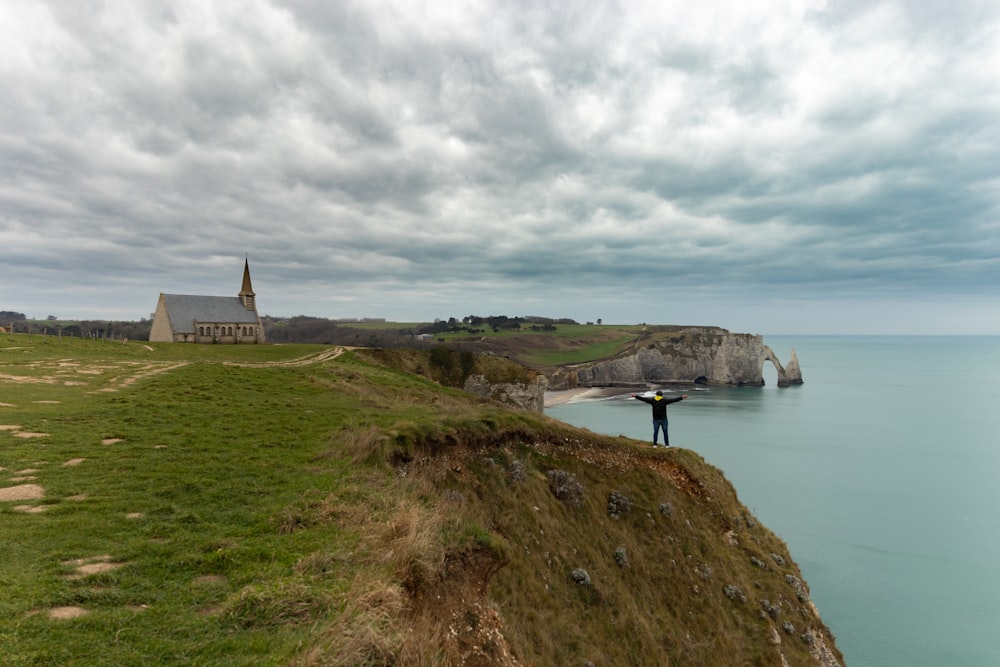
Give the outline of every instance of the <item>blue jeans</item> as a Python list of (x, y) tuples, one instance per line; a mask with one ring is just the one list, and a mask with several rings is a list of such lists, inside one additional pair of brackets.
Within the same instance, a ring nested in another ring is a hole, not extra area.
[(660, 429), (663, 431), (664, 445), (669, 447), (669, 439), (667, 427), (668, 425), (668, 419), (659, 420), (655, 419), (653, 421), (653, 444), (656, 445), (658, 441), (658, 437)]

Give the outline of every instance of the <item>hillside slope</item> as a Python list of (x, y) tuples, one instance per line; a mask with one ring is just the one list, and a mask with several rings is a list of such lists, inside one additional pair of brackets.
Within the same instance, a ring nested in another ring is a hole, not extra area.
[[(532, 413), (509, 410), (354, 354), (317, 346), (245, 347), (104, 344), (17, 335), (0, 338), (0, 526), (11, 547), (0, 567), (0, 635), (7, 665), (128, 665), (178, 663), (244, 665), (839, 665), (843, 659), (808, 596), (807, 586), (783, 542), (752, 517), (720, 472), (690, 450), (654, 451), (631, 439), (602, 437)], [(35, 494), (12, 500), (13, 490), (31, 486)]]

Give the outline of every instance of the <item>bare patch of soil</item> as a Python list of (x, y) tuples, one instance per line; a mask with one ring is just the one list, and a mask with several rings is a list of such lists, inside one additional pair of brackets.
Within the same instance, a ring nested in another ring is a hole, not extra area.
[(25, 513), (33, 514), (42, 513), (48, 510), (48, 505), (19, 505), (13, 507), (13, 510)]
[(85, 458), (75, 458), (70, 460), (69, 460), (62, 464), (64, 466), (78, 466), (86, 460)]
[(23, 376), (6, 374), (0, 374), (0, 379), (13, 383), (36, 384), (54, 384), (57, 382), (54, 379), (46, 377)]
[[(101, 382), (101, 375), (112, 375), (104, 381), (105, 386), (94, 390), (98, 392), (114, 392), (130, 385), (141, 379), (186, 365), (187, 362), (111, 362), (82, 365), (67, 360), (39, 362), (31, 366), (36, 372), (40, 371), (39, 375), (22, 375), (0, 374), (0, 380), (22, 384), (38, 384), (72, 386), (92, 386), (95, 382)], [(57, 403), (60, 401), (33, 401), (37, 403)]]
[(26, 439), (48, 437), (49, 433), (33, 432), (19, 431), (12, 434), (16, 437)]
[(40, 499), (44, 497), (44, 488), (36, 484), (23, 484), (10, 487), (0, 488), (0, 501), (11, 501), (34, 500)]
[(59, 620), (65, 620), (77, 618), (85, 615), (89, 613), (88, 610), (81, 607), (71, 606), (64, 606), (62, 607), (56, 607), (49, 610), (48, 615), (50, 619)]
[(110, 445), (118, 443), (122, 441), (122, 439), (120, 438), (106, 438), (101, 441), (102, 446), (103, 445)]
[(75, 569), (75, 573), (65, 577), (66, 579), (75, 580), (91, 575), (109, 571), (122, 567), (124, 563), (112, 562), (110, 555), (101, 555), (64, 561), (63, 560), (62, 565)]

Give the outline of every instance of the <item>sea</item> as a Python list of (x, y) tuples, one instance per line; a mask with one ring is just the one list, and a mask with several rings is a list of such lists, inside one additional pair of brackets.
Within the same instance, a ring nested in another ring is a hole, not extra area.
[[(985, 667), (1000, 664), (1000, 337), (763, 336), (784, 363), (794, 347), (805, 384), (779, 388), (772, 364), (764, 363), (765, 387), (684, 389), (690, 398), (669, 407), (670, 444), (694, 450), (725, 473), (752, 514), (785, 541), (810, 587), (812, 597), (850, 667)], [(545, 409), (549, 416), (597, 432), (652, 441), (650, 407), (623, 395), (574, 401)]]

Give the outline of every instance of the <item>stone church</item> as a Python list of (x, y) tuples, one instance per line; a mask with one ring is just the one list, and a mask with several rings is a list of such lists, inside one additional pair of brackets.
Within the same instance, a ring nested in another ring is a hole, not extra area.
[(256, 308), (255, 295), (252, 288), (247, 258), (245, 264), (241, 289), (237, 297), (182, 295), (160, 293), (149, 337), (150, 342), (223, 343), (232, 344), (259, 344), (265, 342), (265, 334)]

